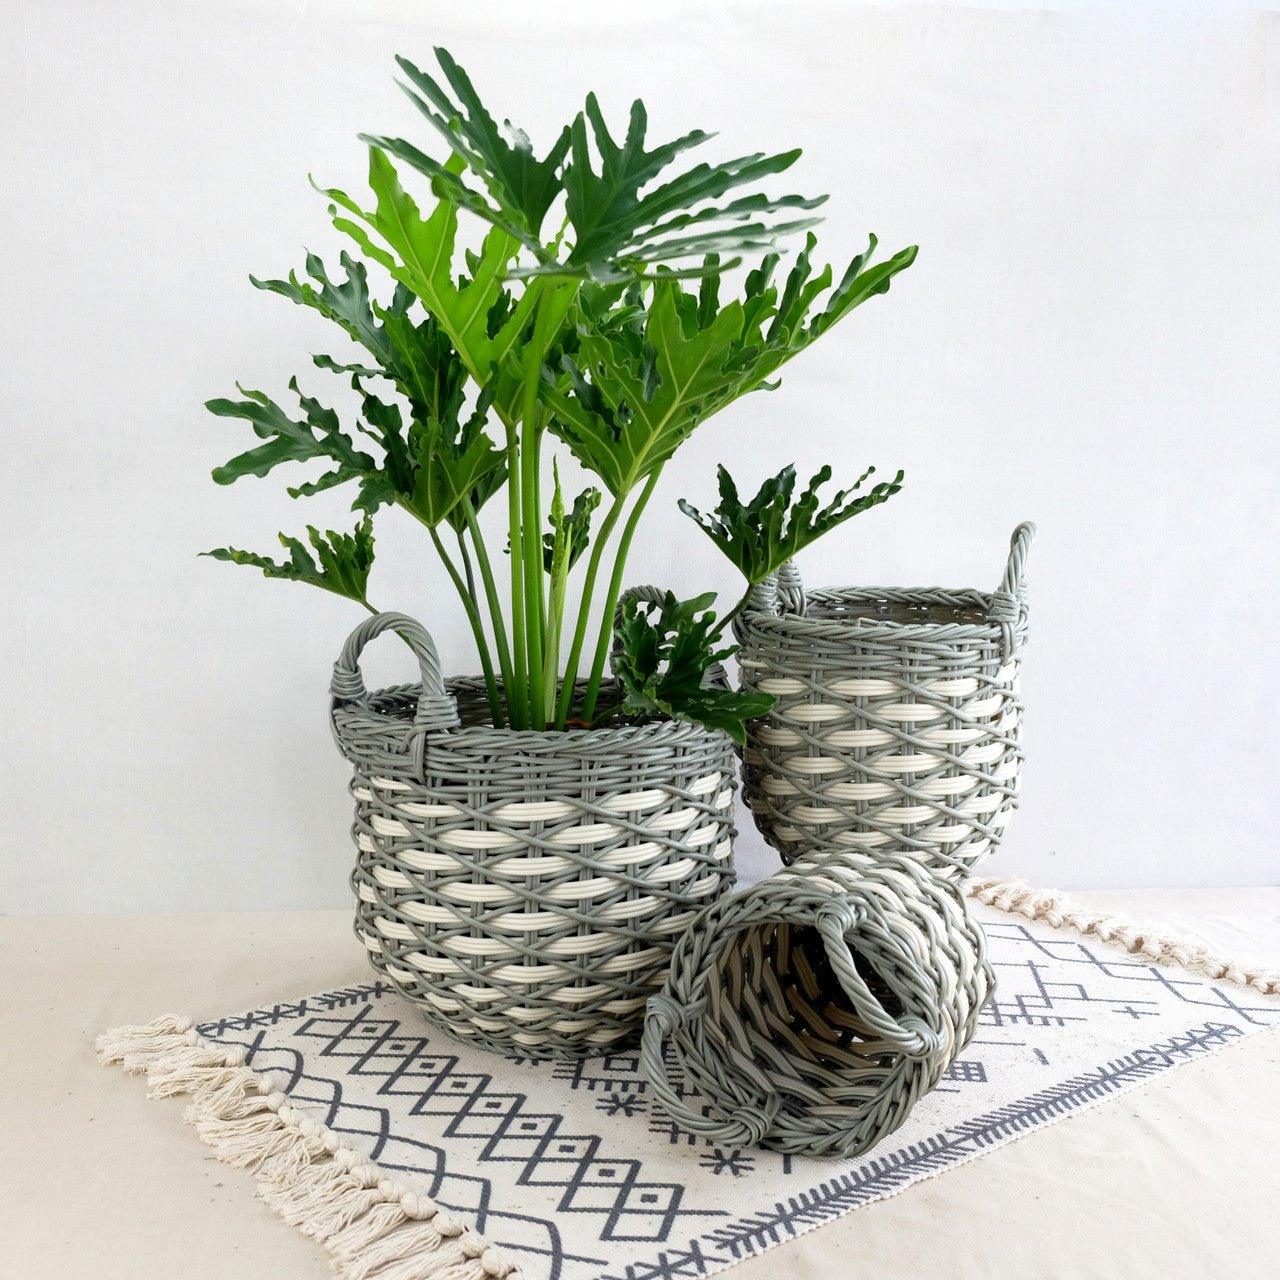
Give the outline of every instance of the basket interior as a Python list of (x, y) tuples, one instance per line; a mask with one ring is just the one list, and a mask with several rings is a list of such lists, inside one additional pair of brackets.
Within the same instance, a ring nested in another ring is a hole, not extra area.
[(826, 621), (852, 621), (863, 619), (908, 625), (961, 623), (972, 625), (984, 625), (988, 620), (985, 606), (975, 603), (923, 599), (907, 601), (891, 600), (881, 597), (814, 593), (807, 602), (805, 617)]
[[(710, 1040), (750, 1054), (781, 1093), (810, 1094), (814, 1087), (832, 1104), (860, 1105), (879, 1091), (902, 1056), (898, 1049), (879, 1038), (861, 1015), (830, 964), (821, 934), (813, 927), (773, 923), (753, 925), (738, 932), (722, 950), (713, 970), (706, 1028)], [(889, 1016), (899, 1020), (905, 1011), (899, 997), (853, 939), (852, 955), (857, 972)]]
[[(456, 699), (462, 727), (484, 727), (492, 725), (492, 717), (483, 679), (467, 677), (446, 680), (446, 688)], [(376, 691), (370, 694), (369, 705), (375, 713), (412, 723), (416, 709), (420, 685), (402, 685)], [(604, 680), (601, 686), (602, 704), (608, 705), (607, 701), (617, 688), (616, 681)], [(587, 681), (578, 681), (578, 697), (586, 693)], [(602, 722), (604, 727), (614, 722)]]

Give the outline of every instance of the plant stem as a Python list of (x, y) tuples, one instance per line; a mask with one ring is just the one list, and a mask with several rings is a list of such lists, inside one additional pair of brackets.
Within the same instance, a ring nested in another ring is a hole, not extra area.
[(514, 683), (511, 653), (503, 613), (483, 534), (478, 522), (473, 504), (469, 498), (464, 498), (462, 509), (474, 548), (494, 635), (497, 656), (507, 700), (510, 705)]
[(514, 649), (513, 656), (513, 679), (508, 691), (508, 707), (512, 728), (525, 728), (528, 705), (528, 667), (527, 663), (523, 572), (524, 564), (521, 519), (521, 475), (519, 437), (514, 425), (507, 425), (507, 470), (509, 549), (511, 588), (511, 617)]
[(662, 471), (661, 465), (651, 473), (624, 526), (619, 543), (613, 570), (604, 601), (599, 633), (588, 685), (582, 708), (582, 719), (591, 722), (598, 696), (605, 663), (614, 633), (614, 616), (621, 590), (626, 561), (638, 521), (654, 490)]
[(521, 494), (521, 552), (524, 562), (523, 571), (524, 611), (527, 641), (529, 728), (546, 729), (544, 712), (546, 703), (543, 664), (543, 632), (544, 612), (542, 582), (543, 575), (542, 528), (540, 509), (540, 431), (537, 407), (531, 394), (526, 399), (526, 414), (522, 426), (520, 490)]
[(626, 493), (614, 498), (598, 530), (591, 549), (583, 585), (578, 615), (558, 701), (554, 727), (562, 731), (566, 726), (573, 699), (580, 660), (585, 641), (596, 580), (605, 547), (624, 506)]
[(466, 585), (468, 593), (473, 600), (476, 596), (475, 582), (471, 558), (465, 543), (462, 530), (455, 530), (456, 541), (463, 566)]
[(717, 625), (708, 637), (708, 641), (714, 641), (724, 632), (726, 628), (741, 612), (747, 604), (752, 592), (755, 588), (754, 584), (748, 583), (747, 589), (735, 604), (719, 621)]
[(436, 529), (429, 527), (431, 537), (437, 551), (461, 599), (473, 632), (485, 681), (487, 694), (495, 727), (503, 727), (502, 705), (498, 692), (487, 642), (479, 614), (472, 597), (468, 592), (466, 584), (449, 555)]
[(545, 632), (545, 652), (543, 678), (543, 696), (542, 719), (548, 727), (553, 727), (557, 717), (556, 699), (559, 647), (568, 575), (567, 548), (558, 547), (559, 555), (558, 560), (553, 560), (552, 573), (548, 593), (548, 620)]

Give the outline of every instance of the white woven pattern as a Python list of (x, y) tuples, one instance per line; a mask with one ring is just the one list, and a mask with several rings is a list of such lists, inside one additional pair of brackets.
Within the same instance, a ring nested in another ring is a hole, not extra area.
[(775, 696), (769, 715), (749, 726), (743, 792), (764, 837), (787, 859), (842, 847), (866, 850), (901, 848), (926, 856), (937, 870), (971, 869), (996, 847), (1016, 805), (1021, 761), (1020, 651), (1027, 635), (1025, 564), (1035, 527), (1025, 522), (1014, 531), (1004, 575), (996, 591), (878, 588), (804, 591), (793, 563), (758, 586), (735, 626), (743, 686)]
[[(354, 765), (357, 931), (375, 967), (458, 1038), (521, 1055), (600, 1053), (638, 1035), (647, 998), (662, 985), (672, 947), (694, 917), (732, 883), (733, 751), (728, 739), (688, 724), (615, 731), (611, 750), (606, 733), (505, 734), (468, 728), (475, 713), (465, 682), (455, 682), (463, 702), (463, 729), (435, 734), (423, 750), (410, 743), (401, 763), (392, 753), (346, 748)], [(376, 695), (356, 730), (373, 734), (383, 721), (395, 725), (414, 704), (413, 691)]]
[(768, 825), (768, 835), (786, 855), (813, 848), (816, 836), (832, 844), (871, 849), (900, 844), (950, 859), (962, 848), (966, 865), (981, 861), (1012, 815), (1021, 752), (1018, 747), (1021, 708), (1017, 659), (1004, 662), (991, 673), (913, 680), (908, 671), (891, 677), (841, 679), (824, 686), (819, 677), (778, 676), (774, 663), (763, 657), (742, 657), (743, 683), (778, 698), (769, 717), (754, 728), (746, 755), (749, 805)]

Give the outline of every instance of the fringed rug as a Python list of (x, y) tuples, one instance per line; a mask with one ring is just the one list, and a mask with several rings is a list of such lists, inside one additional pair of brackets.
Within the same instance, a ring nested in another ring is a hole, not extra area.
[(1195, 945), (1075, 908), (1062, 897), (1034, 893), (1018, 882), (978, 882), (970, 887), (987, 934), (998, 985), (973, 1044), (902, 1128), (861, 1159), (834, 1161), (790, 1158), (758, 1150), (725, 1150), (687, 1136), (650, 1105), (634, 1051), (580, 1063), (513, 1062), (451, 1042), (380, 981), (199, 1023), (172, 1017), (106, 1034), (98, 1044), (104, 1060), (148, 1077), (153, 1095), (192, 1094), (188, 1118), (219, 1158), (255, 1172), (261, 1197), (287, 1220), (323, 1244), (344, 1280), (461, 1280), (521, 1276), (528, 1280), (670, 1280), (708, 1276), (867, 1203), (886, 1196), (1280, 1021), (1280, 978), (1240, 969)]

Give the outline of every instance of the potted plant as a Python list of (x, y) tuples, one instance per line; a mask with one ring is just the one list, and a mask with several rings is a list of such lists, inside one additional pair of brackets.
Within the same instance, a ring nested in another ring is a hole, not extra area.
[[(779, 238), (808, 230), (824, 197), (768, 194), (763, 185), (792, 167), (800, 151), (685, 164), (683, 156), (709, 140), (701, 130), (653, 144), (638, 100), (623, 131), (611, 131), (594, 95), (541, 155), (521, 130), (497, 125), (457, 62), (437, 49), (438, 77), (400, 58), (404, 90), (447, 145), (440, 161), (402, 138), (368, 137), (368, 197), (323, 188), (334, 226), (352, 242), (335, 271), (311, 254), (302, 273), (252, 283), (326, 316), (359, 350), (313, 357), (317, 369), (349, 381), (361, 407), (350, 423), (292, 379), (297, 410), (256, 389), (207, 404), (214, 415), (247, 421), (258, 442), (213, 472), (223, 485), (294, 463), (322, 466), (288, 491), (298, 498), (346, 484), (360, 519), (352, 533), (308, 529), (307, 541), (281, 534), (285, 560), (228, 547), (207, 554), (343, 595), (369, 611), (335, 666), (333, 722), (340, 746), (355, 768), (358, 928), (375, 966), (454, 1034), (510, 1052), (596, 1053), (638, 1033), (645, 998), (662, 978), (671, 945), (695, 912), (730, 885), (734, 744), (772, 700), (760, 692), (735, 692), (714, 674), (733, 649), (720, 639), (740, 604), (716, 618), (711, 594), (683, 602), (664, 592), (622, 593), (631, 541), (668, 461), (702, 423), (749, 391), (772, 386), (782, 366), (912, 263), (914, 247), (875, 264), (875, 241), (838, 277), (814, 264), (812, 232), (788, 269), (781, 268)], [(445, 681), (429, 634), (405, 615), (380, 613), (370, 599), (374, 519), (398, 510), (420, 523), (453, 584), (475, 640), (480, 677)], [(420, 661), (422, 684), (368, 694), (357, 668), (362, 645), (384, 630), (398, 630)], [(597, 482), (570, 497), (561, 482), (556, 450), (565, 449)], [(479, 516), (489, 502), (506, 506), (506, 547), (490, 545)], [(796, 509), (814, 526), (836, 520), (811, 489)], [(852, 501), (861, 511), (897, 492), (901, 474)], [(463, 218), (485, 224), (479, 247), (465, 248), (458, 232)], [(769, 524), (752, 532), (768, 548), (786, 529)]]

